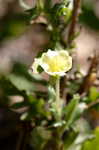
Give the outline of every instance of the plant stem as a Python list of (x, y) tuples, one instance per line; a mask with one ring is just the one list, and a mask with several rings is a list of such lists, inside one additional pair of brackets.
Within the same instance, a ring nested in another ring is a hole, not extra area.
[(92, 102), (87, 105), (87, 109), (91, 108), (92, 107), (97, 104), (99, 104), (99, 99), (97, 99), (97, 100)]
[(61, 118), (59, 117), (60, 115), (60, 77), (57, 77), (56, 80), (56, 109), (57, 107), (58, 118)]
[(60, 93), (60, 79), (61, 78), (57, 77), (56, 82), (56, 99), (57, 107), (59, 105)]

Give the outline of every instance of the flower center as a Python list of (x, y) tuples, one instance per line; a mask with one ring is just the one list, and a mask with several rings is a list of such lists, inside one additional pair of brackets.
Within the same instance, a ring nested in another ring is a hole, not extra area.
[(50, 57), (46, 58), (48, 57), (44, 58), (44, 63), (48, 64), (49, 68), (48, 66), (48, 71), (53, 72), (57, 72), (64, 71), (64, 70), (67, 65), (66, 57), (59, 55), (61, 56), (57, 55), (58, 56), (54, 56), (49, 58)]

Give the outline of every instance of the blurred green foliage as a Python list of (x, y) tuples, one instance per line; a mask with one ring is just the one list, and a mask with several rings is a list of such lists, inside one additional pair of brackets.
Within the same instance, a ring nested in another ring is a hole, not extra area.
[(27, 28), (27, 24), (26, 23), (28, 20), (28, 18), (22, 14), (13, 14), (9, 16), (8, 15), (6, 19), (6, 17), (1, 21), (3, 22), (0, 22), (1, 29), (0, 30), (1, 30), (0, 35), (0, 40), (2, 41), (7, 39), (12, 38), (19, 36), (25, 32)]
[(99, 20), (96, 16), (93, 10), (87, 10), (86, 8), (83, 8), (82, 12), (83, 11), (79, 18), (80, 22), (83, 23), (94, 30), (98, 31), (99, 29)]
[(92, 140), (90, 141), (85, 142), (84, 146), (83, 146), (82, 150), (91, 150), (96, 149), (94, 150), (99, 150), (99, 127), (97, 127), (94, 131), (96, 137)]

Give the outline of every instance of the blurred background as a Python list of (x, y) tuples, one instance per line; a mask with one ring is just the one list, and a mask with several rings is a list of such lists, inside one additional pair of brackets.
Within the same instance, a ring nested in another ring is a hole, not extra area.
[[(45, 29), (44, 25), (40, 24), (29, 24), (28, 17), (26, 13), (25, 15), (24, 9), (19, 5), (19, 1), (17, 0), (0, 0), (0, 72), (1, 74), (5, 74), (7, 75), (12, 69), (14, 62), (19, 62), (23, 64), (25, 64), (29, 67), (32, 63), (35, 56), (37, 55), (38, 51), (42, 50), (47, 44), (49, 40), (49, 35), (47, 31)], [(75, 39), (76, 45), (76, 52), (77, 62), (79, 63), (83, 73), (86, 74), (90, 64), (88, 61), (89, 56), (96, 50), (98, 53), (99, 49), (99, 0), (82, 0), (82, 11), (79, 17), (79, 22), (77, 26), (79, 27), (80, 25), (80, 31), (79, 36)], [(17, 138), (17, 133), (15, 129), (16, 126), (19, 121), (17, 118), (18, 118), (18, 113), (14, 112), (13, 113), (9, 111), (9, 109), (2, 104), (2, 90), (0, 86), (0, 99), (1, 97), (0, 108), (0, 149), (5, 150), (15, 150), (15, 146)], [(99, 126), (99, 113), (93, 112), (93, 116), (94, 120), (93, 126)], [(36, 4), (36, 0), (25, 0), (26, 3), (31, 7), (35, 5)], [(14, 97), (14, 101), (18, 100), (21, 101), (21, 99), (19, 98)], [(58, 0), (53, 0), (53, 3), (58, 2)], [(12, 137), (14, 136), (15, 138)]]
[[(39, 50), (43, 49), (43, 48), (47, 43), (49, 39), (49, 36), (45, 29), (43, 25), (34, 24), (30, 25), (28, 21), (28, 17), (26, 13), (24, 13), (24, 9), (19, 5), (19, 1), (17, 0), (0, 0), (0, 70), (4, 71), (9, 71), (12, 64), (14, 60), (17, 60), (25, 63), (29, 65), (33, 62), (33, 59), (36, 55)], [(79, 25), (81, 25), (80, 33), (76, 40), (77, 46), (77, 57), (78, 61), (81, 60), (80, 62), (82, 66), (83, 71), (87, 68), (88, 62), (86, 65), (83, 63), (86, 63), (86, 59), (90, 53), (91, 54), (93, 50), (97, 50), (97, 52), (99, 48), (98, 45), (99, 38), (98, 34), (99, 28), (99, 1), (97, 0), (82, 0), (82, 6), (83, 8), (81, 14), (79, 18)], [(25, 1), (30, 7), (35, 6), (36, 2), (35, 0), (25, 0)], [(53, 0), (53, 3), (58, 2), (58, 0)]]

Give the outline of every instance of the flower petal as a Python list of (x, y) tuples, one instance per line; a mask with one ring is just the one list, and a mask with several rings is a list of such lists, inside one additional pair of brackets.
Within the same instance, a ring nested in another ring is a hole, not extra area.
[(41, 60), (36, 58), (35, 57), (34, 62), (31, 67), (32, 68), (34, 73), (38, 73), (37, 69), (40, 64)]

